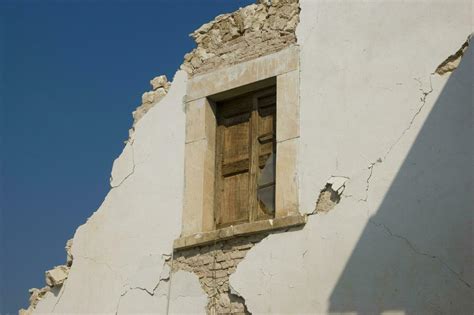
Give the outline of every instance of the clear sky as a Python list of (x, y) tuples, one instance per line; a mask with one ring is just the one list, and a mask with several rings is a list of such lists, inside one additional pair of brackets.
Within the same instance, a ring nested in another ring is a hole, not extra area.
[(109, 189), (109, 178), (113, 160), (120, 154), (132, 123), (131, 112), (140, 104), (141, 94), (150, 89), (149, 82), (156, 75), (165, 74), (171, 80), (185, 53), (191, 51), (195, 44), (187, 35), (217, 15), (233, 11), (255, 1), (249, 0), (123, 0), (0, 0), (0, 228), (0, 272), (0, 314), (16, 313), (18, 309), (28, 305), (28, 288), (44, 286), (44, 272), (54, 266), (66, 263), (65, 244), (79, 226), (98, 208)]

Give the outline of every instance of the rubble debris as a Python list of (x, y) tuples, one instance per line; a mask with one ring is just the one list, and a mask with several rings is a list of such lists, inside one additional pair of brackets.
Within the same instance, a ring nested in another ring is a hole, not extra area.
[(45, 296), (48, 291), (49, 293), (51, 289), (48, 285), (40, 289), (34, 288), (29, 289), (29, 293), (30, 295), (29, 300), (30, 304), (28, 308), (26, 309), (20, 309), (19, 311), (19, 315), (28, 315), (32, 314), (37, 305), (41, 299)]
[(52, 269), (45, 272), (45, 281), (48, 286), (52, 287), (62, 285), (67, 278), (69, 273), (69, 267), (65, 265), (59, 265), (61, 266), (57, 266)]
[(300, 10), (298, 0), (274, 0), (272, 1), (260, 1), (256, 4), (249, 5), (232, 13), (219, 15), (212, 21), (203, 25), (190, 35), (195, 41), (198, 46), (191, 52), (185, 55), (181, 68), (192, 75), (218, 69), (223, 66), (239, 63), (278, 51), (296, 42), (296, 27), (299, 22), (299, 14)]
[(72, 249), (73, 243), (73, 239), (71, 239), (66, 242), (65, 248), (67, 256), (66, 261), (66, 265), (57, 266), (52, 269), (45, 272), (45, 281), (47, 286), (40, 289), (35, 288), (29, 289), (30, 296), (29, 300), (30, 304), (28, 308), (19, 310), (19, 315), (28, 315), (32, 314), (36, 307), (38, 303), (46, 294), (55, 288), (62, 286), (67, 279), (69, 274), (70, 268), (73, 263)]
[(66, 262), (68, 267), (71, 267), (73, 262), (72, 247), (73, 243), (73, 239), (69, 239), (66, 243), (65, 250), (66, 250), (67, 258)]
[(151, 87), (152, 85), (152, 90), (147, 92), (143, 93), (142, 98), (142, 104), (136, 108), (136, 110), (132, 112), (133, 120), (134, 118), (132, 129), (131, 131), (133, 131), (136, 124), (150, 109), (168, 93), (171, 83), (167, 79), (166, 75), (161, 75), (154, 78), (150, 81)]

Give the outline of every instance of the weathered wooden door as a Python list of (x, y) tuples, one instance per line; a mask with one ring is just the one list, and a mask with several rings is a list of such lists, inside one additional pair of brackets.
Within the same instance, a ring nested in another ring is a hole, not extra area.
[(275, 141), (276, 113), (275, 88), (252, 93), (217, 104), (217, 118), (216, 187), (216, 208), (215, 215), (216, 227), (219, 228), (235, 224), (274, 217), (275, 165), (275, 156), (276, 150)]

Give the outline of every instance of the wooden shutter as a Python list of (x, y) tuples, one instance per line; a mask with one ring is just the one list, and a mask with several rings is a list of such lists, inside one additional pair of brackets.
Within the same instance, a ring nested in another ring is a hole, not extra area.
[(257, 176), (256, 197), (257, 201), (256, 206), (256, 220), (266, 219), (274, 217), (275, 209), (275, 179), (276, 145), (276, 99), (274, 90), (262, 92), (271, 94), (264, 94), (260, 97), (256, 96), (258, 119), (257, 147), (256, 149), (258, 157), (257, 164), (258, 162)]
[(216, 204), (218, 210), (216, 214), (216, 223), (217, 227), (223, 227), (231, 224), (245, 222), (249, 221), (249, 195), (250, 143), (250, 118), (252, 106), (252, 99), (249, 97), (243, 97), (217, 105), (217, 112), (218, 119), (217, 138), (217, 170), (216, 187), (217, 193)]
[(217, 112), (216, 179), (216, 209), (215, 213), (216, 229), (230, 225), (274, 217), (275, 169), (276, 145), (275, 147), (276, 113), (275, 88), (267, 90), (256, 92), (217, 104)]

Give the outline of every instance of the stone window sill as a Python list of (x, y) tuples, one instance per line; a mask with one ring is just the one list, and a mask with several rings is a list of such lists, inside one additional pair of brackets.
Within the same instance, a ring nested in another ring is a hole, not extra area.
[(231, 226), (216, 230), (207, 232), (198, 233), (178, 238), (174, 242), (174, 249), (182, 249), (196, 246), (200, 246), (232, 238), (237, 236), (241, 236), (285, 228), (294, 227), (306, 224), (307, 218), (305, 215), (291, 215), (289, 216), (281, 217), (273, 219), (257, 221), (249, 223), (245, 223)]

